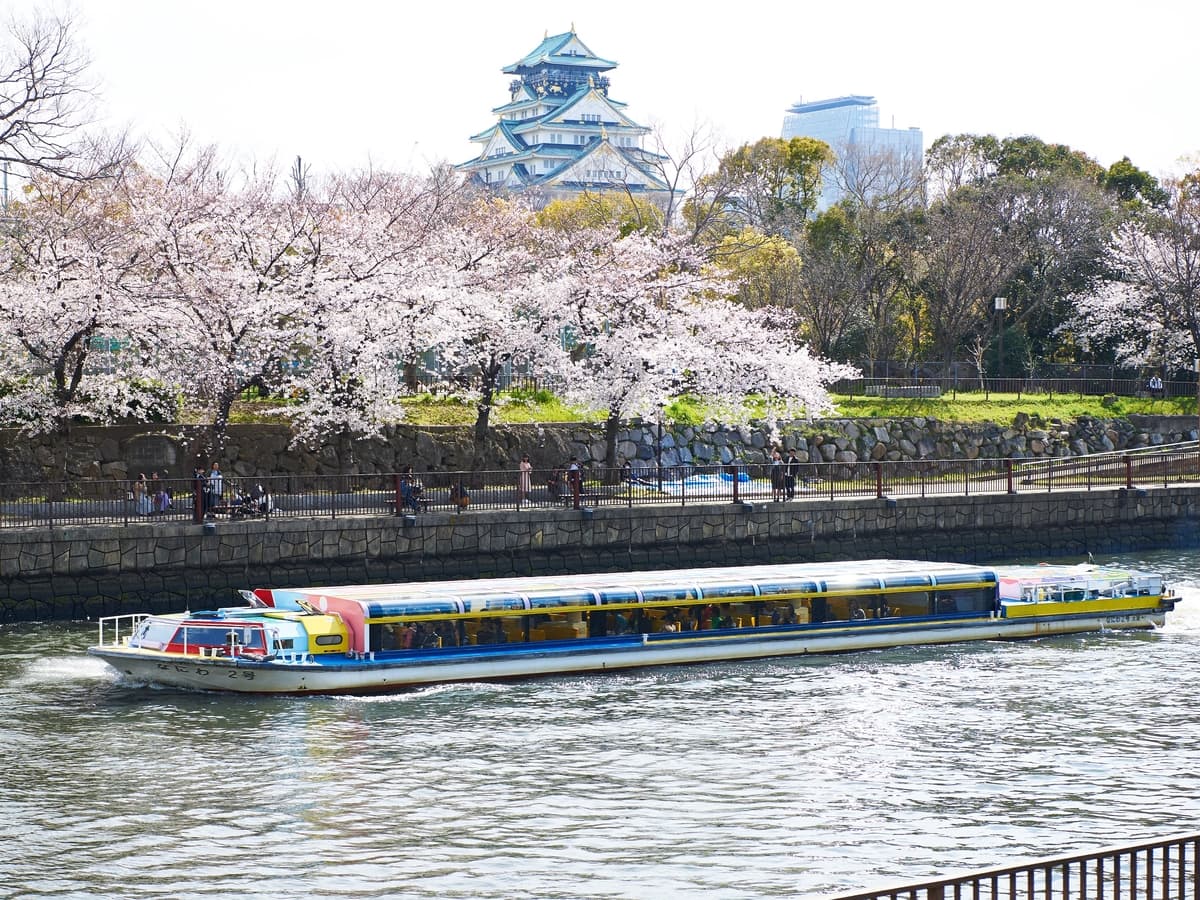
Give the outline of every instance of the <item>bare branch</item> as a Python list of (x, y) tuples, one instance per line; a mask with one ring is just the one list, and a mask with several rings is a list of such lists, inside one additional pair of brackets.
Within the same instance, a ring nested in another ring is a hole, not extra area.
[(38, 171), (79, 180), (111, 176), (120, 172), (132, 155), (125, 138), (98, 140), (87, 135), (83, 128), (90, 124), (95, 90), (88, 77), (89, 57), (76, 41), (74, 23), (69, 14), (36, 14), (28, 21), (11, 20), (6, 35), (0, 35), (0, 167), (16, 166), (32, 173)]

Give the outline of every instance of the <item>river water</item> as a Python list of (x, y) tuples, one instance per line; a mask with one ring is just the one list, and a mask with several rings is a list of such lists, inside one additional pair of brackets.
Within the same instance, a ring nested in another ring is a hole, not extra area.
[(842, 656), (434, 688), (388, 697), (272, 699), (193, 694), (125, 685), (81, 650), (95, 638), (91, 624), (23, 624), (0, 629), (0, 759), (0, 897), (704, 898), (811, 897), (1200, 829), (1200, 551), (1170, 551), (1115, 559), (1163, 571), (1185, 598), (1162, 631), (880, 651)]

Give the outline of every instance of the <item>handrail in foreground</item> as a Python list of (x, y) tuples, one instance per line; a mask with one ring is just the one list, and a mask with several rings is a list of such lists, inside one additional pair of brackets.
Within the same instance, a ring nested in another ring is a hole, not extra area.
[(1152, 841), (1109, 847), (1086, 853), (1061, 856), (861, 892), (827, 896), (826, 900), (1006, 900), (1180, 900), (1200, 900), (1200, 878), (1197, 874), (1197, 863), (1200, 858), (1200, 832), (1170, 836)]

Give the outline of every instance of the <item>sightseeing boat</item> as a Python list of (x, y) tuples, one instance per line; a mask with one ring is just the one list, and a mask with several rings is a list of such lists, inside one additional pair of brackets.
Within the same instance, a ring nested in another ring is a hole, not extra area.
[(910, 561), (877, 560), (580, 575), (243, 591), (245, 605), (167, 615), (140, 614), (106, 617), (99, 622), (99, 643), (88, 649), (133, 682), (195, 689), (277, 694), (379, 693), (419, 685), (841, 652), (905, 646), (1161, 627), (1177, 600), (1157, 574), (1099, 565), (990, 567)]

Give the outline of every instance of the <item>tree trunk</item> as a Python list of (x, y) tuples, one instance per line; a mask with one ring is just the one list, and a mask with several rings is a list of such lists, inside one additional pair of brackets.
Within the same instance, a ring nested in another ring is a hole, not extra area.
[(620, 410), (616, 408), (610, 408), (605, 423), (604, 431), (605, 437), (605, 454), (606, 474), (604, 480), (606, 484), (615, 484), (619, 482), (621, 462), (617, 458), (616, 448), (621, 424)]
[(477, 403), (477, 416), (473, 431), (472, 468), (476, 472), (483, 467), (490, 425), (490, 417), (501, 370), (501, 366), (494, 358), (481, 367), (481, 388), (480, 397)]

